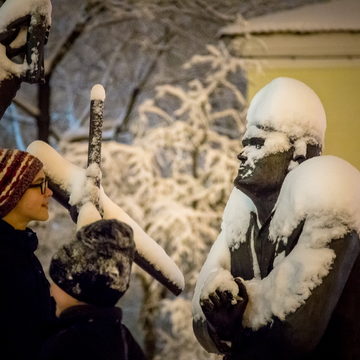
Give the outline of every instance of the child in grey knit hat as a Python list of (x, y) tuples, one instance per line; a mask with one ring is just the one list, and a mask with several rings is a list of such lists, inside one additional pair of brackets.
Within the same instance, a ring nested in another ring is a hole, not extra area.
[(145, 359), (143, 352), (132, 336), (128, 329), (122, 324), (122, 310), (114, 305), (128, 289), (135, 249), (132, 229), (125, 223), (115, 220), (99, 220), (79, 229), (74, 240), (60, 248), (52, 258), (49, 273), (54, 283), (51, 290), (57, 305), (57, 315), (59, 319), (59, 331), (47, 340), (40, 355), (40, 360), (78, 360), (105, 359), (109, 360), (130, 359)]

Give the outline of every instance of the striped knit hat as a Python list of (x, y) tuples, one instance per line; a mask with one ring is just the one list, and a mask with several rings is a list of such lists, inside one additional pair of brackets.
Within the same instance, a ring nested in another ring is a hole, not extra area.
[(37, 173), (42, 169), (43, 165), (40, 160), (26, 152), (14, 149), (0, 149), (0, 218), (4, 217), (7, 214), (14, 208), (25, 192), (34, 179)]

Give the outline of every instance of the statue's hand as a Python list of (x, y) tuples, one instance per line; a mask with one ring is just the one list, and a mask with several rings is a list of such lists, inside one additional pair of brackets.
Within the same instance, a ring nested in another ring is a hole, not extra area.
[(242, 319), (248, 300), (247, 292), (245, 286), (239, 277), (233, 280), (237, 284), (238, 292), (235, 296), (230, 290), (224, 290), (222, 285), (222, 291), (218, 288), (214, 291), (205, 296), (202, 296), (200, 300), (200, 304), (204, 314), (209, 324), (211, 330), (215, 331), (220, 338), (224, 340), (229, 340), (234, 332), (242, 327)]

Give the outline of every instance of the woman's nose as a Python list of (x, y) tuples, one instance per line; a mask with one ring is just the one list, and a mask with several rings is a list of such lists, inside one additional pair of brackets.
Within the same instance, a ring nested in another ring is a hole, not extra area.
[(53, 191), (48, 187), (46, 189), (46, 195), (47, 197), (51, 197), (53, 195)]

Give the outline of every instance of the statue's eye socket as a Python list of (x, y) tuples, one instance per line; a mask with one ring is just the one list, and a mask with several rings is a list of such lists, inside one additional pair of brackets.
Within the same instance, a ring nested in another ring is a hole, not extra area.
[(249, 138), (245, 139), (242, 141), (243, 147), (250, 146), (257, 148), (255, 149), (260, 149), (264, 144), (265, 143), (265, 139), (260, 137), (252, 137), (254, 138)]

